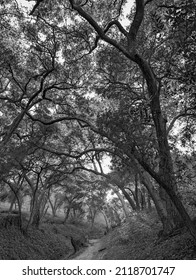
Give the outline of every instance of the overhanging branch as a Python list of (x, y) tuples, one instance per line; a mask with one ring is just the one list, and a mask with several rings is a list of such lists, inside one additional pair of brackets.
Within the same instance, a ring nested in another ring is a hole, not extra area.
[[(106, 42), (110, 44), (116, 48), (125, 55), (125, 56), (133, 61), (134, 61), (134, 55), (133, 57), (129, 51), (128, 51), (115, 40), (111, 38), (105, 34), (105, 30), (101, 28), (97, 22), (92, 18), (90, 14), (89, 14), (80, 6), (76, 4), (75, 3), (73, 0), (69, 0), (71, 5), (73, 9), (77, 11), (81, 17), (85, 19), (94, 29), (98, 34), (99, 37)], [(117, 27), (121, 29), (121, 33), (123, 31), (124, 36), (126, 32), (124, 29), (121, 25), (116, 23), (118, 21), (114, 21), (117, 26)], [(99, 38), (95, 39), (98, 40)], [(112, 24), (113, 26), (114, 24), (114, 23)]]

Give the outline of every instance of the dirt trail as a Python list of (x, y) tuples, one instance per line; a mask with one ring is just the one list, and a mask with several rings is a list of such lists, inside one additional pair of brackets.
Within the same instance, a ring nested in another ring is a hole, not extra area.
[[(104, 256), (104, 252), (105, 250), (104, 245), (102, 245), (101, 239), (92, 239), (90, 240), (89, 241), (89, 246), (81, 253), (80, 253), (76, 256), (71, 259), (76, 260), (97, 260), (102, 259), (103, 254)], [(102, 251), (99, 251), (100, 250)]]

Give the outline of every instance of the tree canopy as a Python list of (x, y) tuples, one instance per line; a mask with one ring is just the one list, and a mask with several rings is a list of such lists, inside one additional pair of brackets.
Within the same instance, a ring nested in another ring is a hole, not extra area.
[[(195, 119), (196, 115), (195, 94), (195, 43), (196, 7), (193, 0), (181, 1), (172, 1), (134, 0), (131, 6), (131, 1), (121, 0), (96, 1), (92, 0), (19, 1), (9, 0), (2, 2), (0, 9), (1, 46), (0, 57), (0, 119), (1, 127), (0, 150), (1, 156), (0, 163), (3, 200), (6, 194), (13, 193), (20, 208), (26, 195), (30, 196), (31, 203), (29, 224), (37, 224), (50, 206), (54, 215), (59, 207), (65, 209), (65, 221), (71, 213), (79, 218), (87, 215), (93, 223), (96, 211), (102, 212), (106, 219), (119, 221), (133, 211), (155, 208), (163, 225), (165, 234), (184, 223), (196, 240), (196, 231), (191, 220), (190, 204), (194, 205), (196, 197), (189, 199), (194, 192), (193, 187), (195, 180)], [(104, 172), (104, 158), (111, 159), (110, 173)], [(117, 195), (109, 201), (107, 194), (111, 190)]]

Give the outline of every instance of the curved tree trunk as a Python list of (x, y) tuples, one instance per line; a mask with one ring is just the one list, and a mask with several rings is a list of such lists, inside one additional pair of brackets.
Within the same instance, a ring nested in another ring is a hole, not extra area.
[(106, 225), (106, 233), (109, 229), (109, 224), (107, 216), (104, 211), (101, 211), (102, 214), (104, 218)]
[[(167, 133), (166, 124), (167, 120), (163, 115), (160, 104), (160, 86), (149, 64), (143, 59), (139, 55), (135, 55), (136, 62), (140, 68), (146, 80), (150, 101), (150, 105), (152, 116), (154, 122), (157, 139), (158, 146), (159, 166), (158, 176), (171, 188), (176, 192), (176, 181), (174, 175), (173, 164), (171, 156), (170, 149), (167, 137)], [(168, 195), (164, 195), (166, 207), (168, 211), (168, 214), (174, 225), (174, 226), (178, 226), (179, 222), (181, 224), (182, 220), (179, 214), (174, 207), (173, 203), (171, 203), (171, 199)], [(162, 194), (168, 191), (164, 189)]]
[[(138, 162), (133, 156), (134, 155), (130, 155), (131, 162), (131, 166), (139, 175), (141, 183), (145, 186), (148, 191), (149, 194), (153, 201), (158, 215), (162, 223), (163, 229), (163, 231), (166, 233), (169, 229), (169, 231), (172, 229), (173, 225), (168, 217), (167, 211), (163, 204), (163, 202), (159, 195), (159, 193), (155, 190), (149, 177), (149, 175), (141, 166)], [(129, 164), (129, 163), (130, 162), (126, 163)]]
[(118, 197), (122, 205), (122, 206), (125, 216), (126, 220), (129, 216), (129, 211), (124, 200), (122, 195), (120, 193), (115, 187), (111, 186), (111, 187), (115, 193)]
[[(183, 205), (175, 192), (176, 188), (171, 156), (166, 129), (166, 120), (161, 109), (160, 100), (160, 84), (153, 71), (149, 62), (142, 58), (137, 52), (137, 35), (144, 18), (144, 12), (145, 4), (144, 0), (135, 0), (136, 6), (134, 18), (129, 27), (128, 33), (118, 21), (118, 25), (119, 31), (125, 36), (127, 43), (127, 47), (126, 47), (116, 40), (107, 35), (107, 30), (104, 30), (88, 12), (83, 7), (73, 0), (70, 0), (71, 7), (79, 13), (81, 17), (85, 19), (94, 29), (98, 34), (98, 38), (100, 38), (112, 46), (120, 52), (123, 53), (128, 60), (137, 64), (140, 69), (147, 84), (148, 94), (151, 112), (155, 128), (158, 147), (159, 165), (159, 173), (152, 171), (150, 167), (141, 157), (141, 155), (135, 154), (136, 150), (132, 147), (132, 143), (130, 143), (133, 150), (131, 152), (131, 157), (133, 154), (142, 166), (157, 182), (166, 192), (174, 204), (180, 215), (180, 217), (173, 206), (170, 216), (176, 226), (181, 222), (181, 217), (185, 222), (185, 224), (196, 241), (196, 231), (190, 218)], [(127, 155), (127, 146), (125, 152)]]
[(141, 180), (141, 181), (143, 184), (147, 189), (155, 205), (155, 207), (162, 223), (163, 229), (163, 230), (166, 234), (166, 231), (172, 227), (172, 225), (170, 225), (170, 221), (167, 216), (167, 212), (165, 208), (162, 203), (162, 201), (158, 194), (153, 188), (151, 183), (147, 176), (142, 175)]
[[(142, 72), (146, 80), (149, 92), (150, 102), (151, 111), (155, 126), (158, 145), (159, 159), (159, 173), (153, 173), (152, 175), (155, 179), (168, 195), (167, 200), (170, 198), (173, 203), (169, 203), (169, 210), (168, 214), (174, 227), (182, 223), (182, 219), (184, 221), (194, 239), (196, 240), (196, 230), (189, 216), (182, 203), (178, 197), (176, 193), (176, 183), (174, 175), (173, 166), (170, 150), (167, 137), (166, 124), (166, 120), (163, 116), (161, 109), (160, 102), (160, 89), (157, 81), (154, 74), (149, 66), (142, 58), (137, 55), (136, 57), (136, 61)], [(146, 164), (143, 164), (143, 167), (146, 168)], [(146, 169), (149, 171), (149, 168)], [(177, 213), (176, 208), (178, 211)]]
[[(133, 200), (130, 196), (126, 191), (124, 187), (124, 185), (120, 179), (119, 175), (118, 177), (117, 175), (115, 179), (113, 176), (106, 174), (108, 175), (104, 175), (104, 176), (107, 180), (107, 185), (110, 184), (110, 185), (114, 191), (115, 192), (117, 191), (119, 193), (116, 188), (112, 186), (112, 184), (116, 185), (122, 192), (125, 197), (129, 203), (133, 210), (136, 210), (136, 206)], [(120, 198), (119, 196), (120, 202), (121, 200), (122, 205), (125, 205), (123, 198)], [(128, 211), (124, 209), (126, 213)], [(117, 196), (119, 195), (116, 192)]]
[(125, 197), (129, 203), (133, 210), (136, 210), (137, 208), (134, 202), (130, 196), (124, 188), (123, 186), (119, 186), (120, 189)]

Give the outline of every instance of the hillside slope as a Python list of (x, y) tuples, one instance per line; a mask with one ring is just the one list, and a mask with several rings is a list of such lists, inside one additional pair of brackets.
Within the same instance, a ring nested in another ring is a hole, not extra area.
[[(22, 234), (16, 225), (12, 225), (0, 228), (0, 259), (5, 260), (46, 259), (50, 260), (63, 259), (78, 259), (76, 260), (89, 259), (117, 260), (120, 259), (134, 260), (151, 259), (161, 260), (168, 259), (196, 259), (196, 247), (191, 237), (185, 228), (178, 230), (171, 235), (164, 238), (157, 237), (161, 227), (156, 216), (139, 213), (130, 217), (128, 221), (115, 229), (109, 231), (107, 235), (103, 235), (103, 229), (99, 226), (92, 228), (85, 224), (80, 223), (76, 224), (62, 224), (62, 222), (57, 220), (43, 223), (40, 227), (40, 229), (30, 228), (27, 234)], [(77, 241), (79, 251), (75, 255), (73, 247), (70, 241), (70, 235)], [(88, 234), (90, 241), (86, 241), (86, 234)], [(93, 240), (97, 242), (91, 242)]]
[(178, 230), (171, 235), (166, 237), (159, 238), (158, 234), (161, 228), (159, 222), (152, 216), (138, 214), (138, 215), (131, 217), (128, 222), (124, 224), (120, 227), (115, 229), (102, 239), (103, 246), (107, 247), (106, 248), (105, 253), (102, 258), (105, 259), (129, 259), (133, 260), (144, 259), (151, 259), (157, 260), (172, 259), (176, 260), (183, 259), (196, 259), (196, 247), (192, 238), (185, 228)]

